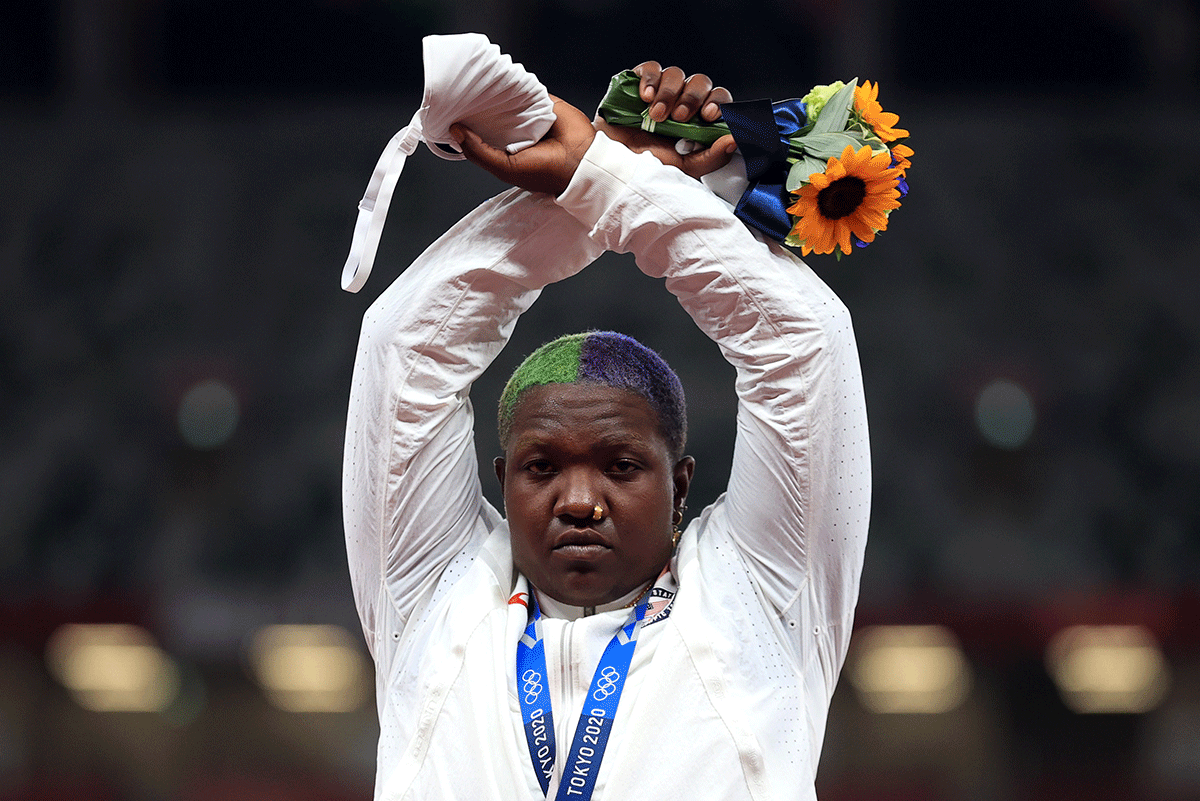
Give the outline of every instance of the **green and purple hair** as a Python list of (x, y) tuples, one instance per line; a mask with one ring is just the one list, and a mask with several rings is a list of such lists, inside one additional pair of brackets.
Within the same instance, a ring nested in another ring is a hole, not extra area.
[(686, 406), (681, 384), (675, 373), (657, 353), (628, 336), (610, 331), (594, 331), (563, 336), (542, 345), (525, 359), (511, 375), (500, 398), (498, 413), (498, 427), (501, 446), (507, 447), (516, 408), (524, 391), (530, 387), (551, 384), (593, 383), (632, 391), (645, 399), (657, 415), (662, 433), (674, 457), (682, 457), (686, 440)]

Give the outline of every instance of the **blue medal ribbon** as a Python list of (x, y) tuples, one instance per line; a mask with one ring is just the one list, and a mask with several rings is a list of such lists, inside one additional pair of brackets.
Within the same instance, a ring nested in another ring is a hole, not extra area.
[[(570, 799), (588, 801), (591, 797), (636, 645), (637, 634), (649, 606), (649, 590), (636, 606), (628, 621), (608, 643), (596, 668), (575, 733), (555, 801)], [(549, 697), (544, 642), (541, 635), (541, 614), (535, 593), (530, 592), (530, 620), (517, 646), (517, 688), (530, 757), (543, 792), (547, 794), (556, 756), (553, 716)]]

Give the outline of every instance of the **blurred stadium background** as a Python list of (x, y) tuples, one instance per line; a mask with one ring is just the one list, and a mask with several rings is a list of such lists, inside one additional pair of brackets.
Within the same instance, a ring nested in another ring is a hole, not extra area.
[[(812, 84), (857, 76), (882, 82), (881, 100), (913, 134), (912, 192), (887, 233), (848, 260), (809, 259), (854, 311), (871, 415), (876, 494), (856, 640), (833, 706), (818, 784), (822, 800), (1200, 799), (1200, 421), (1198, 5), (1194, 0), (775, 0), (736, 8), (710, 0), (642, 5), (615, 0), (338, 0), (37, 0), (6, 8), (0, 31), (0, 597), (0, 800), (369, 799), (376, 737), (370, 671), (351, 601), (340, 530), (339, 475), (343, 413), (360, 314), (389, 279), (464, 212), (500, 188), (488, 175), (419, 150), (404, 172), (371, 284), (358, 296), (337, 289), (358, 202), (380, 149), (420, 104), (422, 35), (480, 30), (577, 106), (593, 108), (612, 73), (651, 57), (713, 75), (741, 98), (799, 96)], [(475, 394), (483, 463), (495, 454), (490, 412), (506, 372), (540, 341), (596, 325), (627, 331), (665, 353), (690, 391), (695, 511), (719, 493), (732, 447), (730, 370), (659, 287), (611, 255), (577, 278), (547, 291)]]

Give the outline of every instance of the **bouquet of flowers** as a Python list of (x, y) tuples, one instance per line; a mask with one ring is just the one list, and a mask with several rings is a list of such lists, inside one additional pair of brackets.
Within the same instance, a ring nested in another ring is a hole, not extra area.
[(607, 122), (709, 145), (732, 132), (744, 161), (748, 185), (734, 212), (748, 225), (789, 246), (801, 248), (802, 255), (835, 253), (838, 258), (852, 252), (852, 246), (864, 247), (886, 228), (889, 216), (908, 192), (906, 177), (913, 151), (905, 143), (909, 131), (897, 127), (898, 115), (884, 111), (878, 101), (878, 85), (855, 80), (817, 86), (801, 99), (776, 102), (758, 100), (722, 104), (722, 118), (710, 124), (697, 118), (689, 122), (649, 120), (647, 104), (638, 95), (639, 77), (630, 70), (614, 76), (598, 112)]

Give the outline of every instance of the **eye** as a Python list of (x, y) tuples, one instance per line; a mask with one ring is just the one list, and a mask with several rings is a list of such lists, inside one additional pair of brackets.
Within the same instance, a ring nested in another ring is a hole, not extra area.
[(554, 472), (554, 468), (551, 462), (545, 459), (533, 459), (523, 465), (524, 470), (535, 475), (547, 475)]
[(641, 469), (641, 466), (635, 461), (628, 459), (619, 459), (610, 466), (608, 472), (619, 475), (629, 475)]

